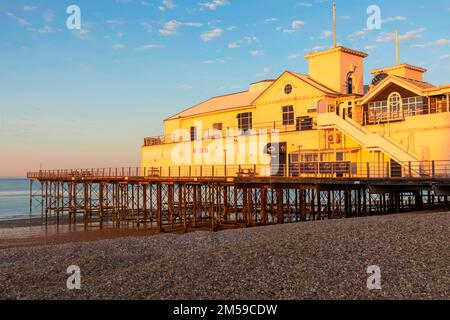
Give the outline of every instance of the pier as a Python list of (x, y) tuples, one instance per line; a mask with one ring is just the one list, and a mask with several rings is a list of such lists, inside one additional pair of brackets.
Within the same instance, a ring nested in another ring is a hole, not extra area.
[[(406, 212), (449, 207), (450, 177), (447, 173), (447, 165), (433, 162), (426, 166), (433, 170), (420, 176), (411, 175), (411, 170), (406, 166), (401, 177), (390, 177), (391, 172), (386, 171), (385, 176), (366, 173), (342, 175), (331, 172), (324, 173), (280, 174), (273, 176), (264, 176), (264, 168), (255, 166), (226, 166), (216, 167), (120, 168), (42, 171), (27, 173), (30, 180), (30, 210), (39, 206), (41, 216), (47, 221), (51, 218), (59, 222), (63, 217), (71, 223), (97, 224), (101, 227), (106, 221), (120, 227), (123, 223), (153, 228), (160, 232), (180, 231), (185, 232), (195, 229), (207, 229), (213, 231), (230, 228), (247, 227), (317, 220), (348, 218)], [(371, 164), (362, 164), (365, 168)]]

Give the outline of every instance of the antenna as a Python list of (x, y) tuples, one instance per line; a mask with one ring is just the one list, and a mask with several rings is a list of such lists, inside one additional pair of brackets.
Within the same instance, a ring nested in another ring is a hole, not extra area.
[(396, 65), (400, 64), (399, 63), (399, 42), (398, 29), (395, 29), (395, 37), (396, 53)]
[(337, 3), (333, 2), (333, 26), (334, 42), (334, 48), (338, 47), (337, 46), (337, 35), (336, 18), (336, 4)]

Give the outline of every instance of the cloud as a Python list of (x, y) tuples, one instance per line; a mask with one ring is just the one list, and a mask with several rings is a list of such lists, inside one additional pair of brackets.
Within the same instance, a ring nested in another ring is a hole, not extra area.
[(348, 38), (351, 40), (355, 40), (356, 38), (360, 38), (364, 39), (367, 34), (370, 33), (371, 29), (370, 31), (368, 28), (364, 28), (360, 30), (355, 32), (348, 35)]
[(329, 48), (329, 46), (325, 45), (318, 45), (311, 48), (307, 48), (303, 50), (306, 52), (314, 52), (324, 50)]
[(312, 40), (323, 40), (328, 38), (332, 36), (333, 36), (333, 32), (328, 30), (326, 30), (322, 32), (321, 35), (315, 37), (311, 37)]
[(14, 19), (18, 25), (24, 26), (28, 26), (32, 24), (27, 20), (23, 18), (19, 17), (14, 14), (10, 12), (6, 12), (6, 15)]
[(375, 49), (378, 47), (375, 45), (368, 45), (364, 47), (365, 50), (370, 51)]
[(234, 42), (229, 43), (228, 46), (229, 49), (235, 49), (241, 47), (241, 45), (249, 45), (259, 43), (259, 39), (255, 36), (247, 36), (242, 39)]
[(265, 68), (264, 68), (262, 72), (257, 73), (255, 76), (258, 78), (260, 78), (266, 75), (272, 71), (272, 69), (268, 67), (267, 67)]
[(23, 10), (26, 11), (34, 11), (39, 7), (32, 5), (24, 5)]
[(125, 48), (125, 45), (121, 44), (117, 44), (110, 46), (115, 50), (119, 50)]
[(152, 21), (148, 19), (149, 20), (146, 20), (140, 23), (140, 24), (147, 32), (151, 32), (152, 30)]
[(226, 57), (224, 58), (219, 58), (212, 60), (205, 60), (201, 62), (204, 64), (222, 64), (227, 62), (231, 60), (231, 58), (230, 57)]
[(207, 31), (201, 34), (200, 38), (205, 42), (211, 41), (221, 36), (223, 32), (222, 29), (218, 28), (216, 28), (209, 31)]
[(406, 21), (407, 19), (406, 17), (402, 16), (396, 16), (392, 17), (389, 17), (385, 19), (382, 19), (381, 22), (383, 23), (387, 23), (395, 21)]
[(293, 7), (312, 7), (312, 3), (302, 2), (300, 2), (298, 3)]
[(410, 47), (408, 48), (424, 48), (428, 46), (424, 44), (413, 44), (408, 46)]
[(159, 6), (158, 9), (162, 12), (164, 12), (168, 10), (174, 9), (178, 6), (171, 0), (163, 0), (162, 2), (162, 6)]
[(438, 39), (435, 43), (435, 45), (446, 45), (450, 44), (450, 39), (440, 38), (442, 39)]
[(171, 21), (165, 23), (164, 27), (158, 31), (162, 35), (167, 36), (175, 34), (177, 29), (179, 28), (180, 24), (179, 22), (175, 20), (171, 20)]
[(292, 34), (296, 32), (300, 29), (300, 27), (306, 24), (304, 21), (300, 20), (293, 20), (291, 24), (291, 28), (289, 29), (284, 29), (280, 27), (277, 28), (277, 30), (283, 32), (283, 33)]
[[(416, 39), (419, 39), (423, 37), (422, 33), (427, 29), (425, 28), (419, 28), (407, 32), (403, 34), (399, 35), (399, 41), (408, 41)], [(377, 42), (395, 41), (395, 35), (394, 31), (389, 33), (383, 33), (377, 38)]]
[(56, 32), (52, 27), (48, 26), (45, 26), (39, 29), (38, 30), (39, 33), (44, 34), (51, 34)]
[(441, 56), (440, 55), (440, 59), (444, 60), (445, 59), (450, 59), (450, 54), (446, 54)]
[(165, 48), (165, 46), (163, 45), (149, 44), (145, 44), (147, 45), (143, 45), (139, 48), (144, 49), (162, 48)]
[(265, 20), (264, 23), (267, 24), (275, 22), (277, 22), (280, 20), (277, 18), (269, 18)]
[(230, 3), (226, 0), (212, 0), (212, 1), (205, 3), (200, 3), (200, 6), (204, 9), (215, 10), (219, 7), (224, 6), (229, 4)]
[(120, 19), (112, 19), (106, 20), (106, 24), (108, 24), (110, 26), (118, 26), (123, 25), (125, 21), (124, 20), (123, 18), (118, 18)]
[(45, 21), (45, 22), (49, 23), (53, 21), (54, 19), (54, 15), (53, 11), (46, 9), (48, 10), (45, 10), (43, 14), (43, 18)]
[(253, 57), (261, 56), (265, 55), (265, 51), (263, 50), (253, 50), (249, 51), (249, 54)]
[(168, 36), (176, 34), (177, 29), (181, 26), (194, 27), (199, 27), (203, 26), (203, 24), (194, 22), (185, 22), (185, 23), (174, 20), (165, 23), (163, 28), (159, 30), (159, 33), (164, 36)]

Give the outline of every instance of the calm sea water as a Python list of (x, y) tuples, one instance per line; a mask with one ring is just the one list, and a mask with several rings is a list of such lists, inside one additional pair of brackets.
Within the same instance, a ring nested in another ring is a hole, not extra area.
[(0, 220), (26, 218), (30, 217), (29, 206), (29, 181), (26, 179), (0, 179)]

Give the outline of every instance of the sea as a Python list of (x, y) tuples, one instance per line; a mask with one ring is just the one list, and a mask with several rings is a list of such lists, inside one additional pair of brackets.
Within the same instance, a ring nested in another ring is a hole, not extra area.
[[(29, 188), (29, 180), (22, 178), (13, 179), (7, 178), (0, 178), (0, 220), (7, 220), (28, 218), (30, 217)], [(35, 208), (33, 216), (40, 214), (39, 208)]]

